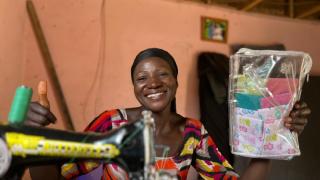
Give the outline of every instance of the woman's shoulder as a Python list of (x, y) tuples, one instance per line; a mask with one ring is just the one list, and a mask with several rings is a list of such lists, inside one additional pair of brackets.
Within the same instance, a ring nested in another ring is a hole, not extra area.
[(128, 121), (127, 119), (126, 110), (124, 109), (110, 109), (112, 110), (107, 110), (98, 115), (87, 127), (85, 130), (86, 131), (104, 132), (120, 126)]
[(196, 127), (201, 128), (203, 125), (200, 120), (193, 118), (185, 117), (186, 121), (186, 125), (191, 125)]
[(106, 110), (102, 112), (102, 113), (97, 116), (97, 118), (106, 117), (112, 118), (115, 119), (124, 118), (122, 117), (121, 117), (123, 113), (124, 110), (125, 112), (125, 109), (109, 109), (111, 110)]
[(192, 129), (195, 131), (198, 131), (199, 133), (203, 135), (203, 134), (207, 134), (208, 133), (204, 126), (201, 122), (200, 120), (193, 118), (185, 117), (186, 121), (185, 129), (187, 130), (188, 128), (189, 130)]
[(126, 109), (110, 109), (112, 110), (107, 110), (103, 112), (94, 119), (101, 120), (105, 120), (103, 121), (107, 120), (112, 121), (123, 120), (127, 120), (127, 116)]

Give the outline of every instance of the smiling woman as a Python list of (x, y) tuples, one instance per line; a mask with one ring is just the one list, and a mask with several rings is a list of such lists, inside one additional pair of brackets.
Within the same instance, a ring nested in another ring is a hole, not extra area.
[[(215, 143), (199, 120), (192, 119), (181, 115), (176, 112), (175, 103), (175, 97), (178, 86), (177, 77), (178, 73), (178, 69), (174, 59), (169, 53), (161, 49), (155, 48), (151, 48), (142, 51), (136, 57), (131, 68), (131, 76), (135, 95), (141, 106), (132, 108), (108, 110), (102, 113), (89, 124), (85, 131), (106, 132), (119, 127), (127, 123), (141, 118), (141, 112), (144, 110), (151, 110), (155, 123), (155, 135), (154, 139), (156, 150), (156, 170), (167, 173), (174, 179), (187, 179), (189, 173), (193, 167), (203, 179), (237, 179), (238, 175), (234, 171), (232, 167), (219, 151)], [(81, 179), (89, 179), (93, 175), (95, 179), (125, 179), (129, 179), (128, 175), (121, 167), (114, 163), (108, 162), (86, 162), (70, 163), (63, 165), (61, 174), (67, 179), (73, 179), (81, 176)], [(254, 159), (246, 170), (243, 177), (245, 179), (265, 179), (267, 174), (270, 160)], [(35, 102), (30, 105), (26, 124), (31, 122), (40, 124), (44, 121), (52, 121), (49, 117), (50, 111), (44, 107)], [(101, 171), (98, 174), (93, 170), (99, 167)], [(294, 118), (290, 123), (294, 124)], [(301, 111), (307, 107), (299, 109)], [(38, 118), (41, 117), (41, 122)]]
[[(193, 166), (203, 178), (234, 178), (238, 177), (230, 165), (217, 149), (215, 144), (203, 126), (200, 121), (185, 117), (176, 112), (175, 103), (175, 97), (178, 84), (177, 79), (178, 69), (174, 59), (169, 53), (161, 49), (155, 48), (150, 48), (139, 53), (136, 57), (131, 68), (131, 77), (136, 98), (141, 103), (140, 107), (113, 110), (104, 112), (100, 115), (87, 127), (86, 131), (104, 132), (118, 127), (125, 123), (139, 119), (142, 111), (146, 109), (152, 111), (152, 115), (155, 121), (155, 145), (162, 148), (156, 148), (156, 155), (157, 157), (156, 168), (168, 173), (173, 177), (178, 177), (181, 179), (187, 179), (189, 169)], [(70, 164), (62, 166), (62, 174), (67, 178), (73, 178), (91, 171), (99, 165), (95, 165), (84, 163), (70, 166)], [(122, 178), (127, 179), (126, 173), (114, 164), (103, 164), (104, 173), (104, 177)]]

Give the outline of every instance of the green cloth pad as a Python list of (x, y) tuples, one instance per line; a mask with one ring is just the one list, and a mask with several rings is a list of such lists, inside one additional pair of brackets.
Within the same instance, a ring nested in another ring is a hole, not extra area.
[(235, 93), (235, 96), (237, 107), (253, 110), (256, 110), (261, 109), (260, 100), (260, 99), (264, 97), (262, 96), (247, 94), (239, 93)]

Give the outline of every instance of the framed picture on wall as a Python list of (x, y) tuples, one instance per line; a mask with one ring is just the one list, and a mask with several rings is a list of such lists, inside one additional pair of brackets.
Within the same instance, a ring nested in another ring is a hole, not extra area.
[(228, 28), (228, 22), (227, 20), (215, 18), (201, 16), (201, 38), (202, 40), (218, 42), (226, 43), (227, 42)]

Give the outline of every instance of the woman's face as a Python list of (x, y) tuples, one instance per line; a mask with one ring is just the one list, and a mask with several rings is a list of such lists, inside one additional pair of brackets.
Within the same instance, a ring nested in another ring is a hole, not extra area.
[(150, 57), (152, 58), (147, 58), (141, 61), (136, 67), (133, 74), (133, 79), (134, 89), (135, 95), (140, 104), (153, 112), (161, 112), (166, 109), (170, 109), (171, 102), (174, 98), (176, 93), (177, 85), (178, 87), (177, 81), (173, 74), (172, 70), (167, 62), (158, 57)]

